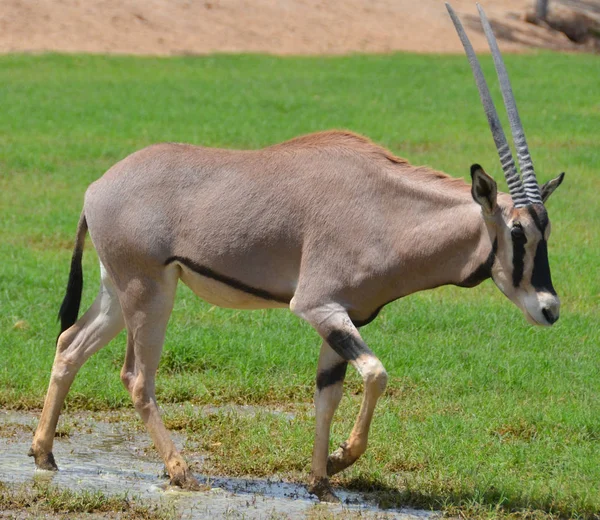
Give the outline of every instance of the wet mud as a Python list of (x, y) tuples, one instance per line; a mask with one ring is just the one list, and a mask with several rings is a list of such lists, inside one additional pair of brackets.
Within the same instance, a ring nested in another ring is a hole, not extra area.
[[(432, 512), (405, 509), (399, 510), (382, 510), (367, 502), (360, 493), (335, 489), (343, 504), (321, 504), (299, 484), (278, 479), (228, 478), (202, 475), (197, 469), (195, 475), (206, 490), (198, 492), (185, 492), (170, 486), (161, 461), (155, 451), (148, 435), (139, 428), (135, 416), (121, 413), (95, 414), (81, 414), (67, 418), (59, 428), (53, 449), (59, 468), (58, 472), (37, 470), (27, 454), (37, 421), (37, 414), (29, 412), (0, 411), (0, 482), (18, 484), (36, 481), (47, 481), (59, 487), (76, 491), (87, 490), (128, 496), (176, 507), (179, 518), (192, 519), (215, 518), (303, 518), (310, 516), (332, 515), (336, 518), (376, 518), (413, 519), (434, 518), (439, 516)], [(202, 468), (202, 455), (183, 453), (193, 468)], [(183, 448), (186, 439), (183, 435), (174, 434), (174, 442), (179, 449)]]

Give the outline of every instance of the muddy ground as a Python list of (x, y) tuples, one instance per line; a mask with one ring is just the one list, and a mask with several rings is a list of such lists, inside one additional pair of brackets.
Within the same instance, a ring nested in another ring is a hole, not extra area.
[[(174, 440), (195, 470), (195, 474), (206, 489), (200, 492), (182, 492), (169, 486), (163, 466), (147, 435), (133, 412), (83, 413), (69, 414), (68, 420), (59, 426), (54, 451), (60, 472), (50, 472), (35, 470), (33, 462), (27, 455), (38, 414), (31, 412), (0, 411), (0, 482), (16, 485), (48, 482), (61, 488), (76, 491), (100, 491), (108, 495), (127, 495), (143, 503), (155, 502), (176, 510), (178, 517), (189, 519), (214, 518), (303, 518), (317, 513), (351, 518), (421, 519), (438, 517), (432, 512), (409, 510), (380, 510), (367, 495), (342, 489), (336, 490), (343, 503), (321, 505), (309, 494), (301, 483), (285, 481), (275, 476), (268, 479), (236, 478), (202, 475), (203, 454), (187, 443), (184, 434), (174, 434)], [(27, 510), (0, 512), (0, 518), (26, 518)], [(240, 407), (239, 413), (254, 413), (253, 407)], [(207, 413), (216, 413), (215, 409), (207, 409)]]

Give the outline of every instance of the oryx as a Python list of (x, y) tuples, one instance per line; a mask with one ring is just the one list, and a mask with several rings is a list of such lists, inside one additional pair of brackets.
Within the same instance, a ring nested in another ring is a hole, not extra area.
[[(88, 188), (79, 222), (66, 295), (60, 310), (61, 328), (47, 396), (30, 452), (39, 468), (57, 470), (51, 449), (61, 406), (80, 366), (126, 327), (127, 347), (121, 378), (164, 461), (172, 484), (192, 489), (198, 485), (163, 425), (155, 398), (155, 376), (179, 278), (204, 300), (219, 306), (242, 309), (286, 307), (312, 325), (322, 338), (316, 381), (316, 429), (309, 489), (323, 500), (335, 499), (327, 478), (354, 463), (366, 449), (368, 432), (376, 403), (386, 386), (387, 374), (382, 364), (361, 338), (359, 327), (372, 321), (385, 304), (414, 292), (449, 284), (471, 287), (491, 277), (503, 293), (535, 324), (551, 325), (559, 318), (559, 300), (551, 282), (547, 248), (550, 226), (544, 202), (562, 181), (563, 174), (539, 187), (535, 176), (506, 71), (487, 19), (479, 7), (496, 66), (521, 168), (520, 178), (475, 54), (454, 12), (448, 7), (471, 63), (511, 195), (497, 192), (496, 182), (478, 165), (471, 166), (472, 185), (425, 167), (415, 167), (365, 138), (346, 131), (314, 133), (256, 151), (214, 149), (182, 144), (159, 144), (142, 149), (116, 164)], [(348, 363), (361, 373), (365, 390), (360, 411), (348, 440), (328, 457), (330, 425), (342, 395), (342, 387)], [(100, 260), (101, 276), (99, 295), (85, 314), (77, 321), (82, 289), (82, 252), (88, 230)]]

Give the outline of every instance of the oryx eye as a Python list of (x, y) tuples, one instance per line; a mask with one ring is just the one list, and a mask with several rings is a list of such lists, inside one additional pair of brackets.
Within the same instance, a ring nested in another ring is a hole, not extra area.
[(512, 238), (516, 241), (524, 241), (526, 237), (523, 229), (520, 224), (517, 224), (513, 226), (511, 230), (511, 234)]

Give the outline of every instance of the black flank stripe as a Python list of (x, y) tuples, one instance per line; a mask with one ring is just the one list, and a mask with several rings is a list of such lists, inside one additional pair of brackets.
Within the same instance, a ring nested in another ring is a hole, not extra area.
[(326, 340), (327, 342), (336, 353), (346, 361), (356, 360), (360, 355), (365, 354), (373, 355), (372, 353), (365, 343), (361, 339), (354, 336), (353, 334), (339, 330), (335, 330), (329, 334)]
[(263, 299), (282, 303), (289, 304), (290, 300), (289, 298), (272, 294), (267, 291), (247, 285), (240, 281), (230, 277), (217, 273), (210, 269), (197, 263), (190, 259), (178, 256), (168, 257), (165, 263), (167, 265), (173, 262), (179, 262), (192, 270), (198, 274), (215, 280), (246, 293), (250, 294)]
[(316, 382), (317, 388), (320, 391), (325, 388), (332, 385), (344, 380), (346, 373), (347, 366), (347, 362), (344, 361), (318, 373)]
[(531, 282), (536, 291), (547, 291), (556, 296), (556, 293), (552, 283), (547, 248), (547, 241), (542, 239), (538, 244), (535, 255)]

